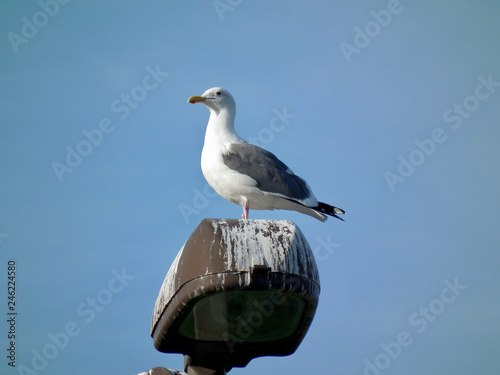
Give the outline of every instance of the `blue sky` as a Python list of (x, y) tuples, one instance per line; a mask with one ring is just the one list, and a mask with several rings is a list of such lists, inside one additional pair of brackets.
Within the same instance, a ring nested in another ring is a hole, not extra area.
[[(500, 366), (497, 349), (500, 335), (499, 172), (500, 44), (500, 5), (494, 1), (309, 1), (188, 1), (181, 2), (87, 1), (35, 2), (4, 1), (0, 6), (1, 157), (0, 196), (0, 301), (2, 353), (8, 348), (7, 303), (7, 269), (9, 259), (15, 259), (17, 270), (16, 367), (11, 369), (4, 354), (0, 361), (2, 374), (21, 374), (20, 365), (39, 374), (137, 374), (153, 367), (182, 368), (182, 356), (156, 352), (149, 334), (152, 309), (164, 277), (181, 246), (203, 218), (240, 218), (241, 208), (211, 194), (200, 171), (200, 158), (208, 112), (202, 105), (187, 105), (187, 98), (216, 85), (230, 90), (237, 102), (237, 132), (272, 151), (309, 183), (318, 198), (347, 210), (346, 223), (330, 219), (326, 224), (290, 211), (250, 211), (250, 218), (291, 220), (299, 226), (317, 256), (322, 288), (316, 318), (298, 351), (288, 358), (257, 358), (234, 374), (315, 372), (346, 375), (379, 374), (497, 374)], [(273, 130), (270, 125), (277, 113), (288, 113), (287, 120)], [(51, 337), (62, 339), (54, 352)], [(34, 361), (37, 352), (52, 358)]]

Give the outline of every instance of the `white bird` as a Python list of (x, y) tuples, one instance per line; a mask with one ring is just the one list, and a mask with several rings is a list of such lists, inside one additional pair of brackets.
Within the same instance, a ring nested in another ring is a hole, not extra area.
[(223, 88), (217, 87), (208, 90), (200, 96), (192, 96), (188, 99), (188, 103), (202, 103), (210, 110), (210, 117), (207, 126), (201, 160), (201, 166), (203, 174), (208, 183), (219, 195), (228, 200), (243, 207), (242, 219), (248, 219), (249, 209), (260, 210), (268, 210), (281, 209), (297, 211), (311, 216), (321, 221), (326, 221), (328, 215), (341, 219), (337, 214), (345, 214), (344, 210), (318, 201), (305, 180), (296, 175), (282, 162), (273, 154), (257, 146), (247, 143), (235, 132), (234, 125), (236, 111), (235, 102), (231, 94)]

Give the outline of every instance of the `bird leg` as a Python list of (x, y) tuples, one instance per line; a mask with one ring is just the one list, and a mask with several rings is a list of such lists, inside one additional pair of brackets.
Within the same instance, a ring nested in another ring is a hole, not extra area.
[(242, 219), (248, 219), (249, 213), (249, 207), (248, 202), (245, 202), (245, 206), (244, 204), (243, 210)]

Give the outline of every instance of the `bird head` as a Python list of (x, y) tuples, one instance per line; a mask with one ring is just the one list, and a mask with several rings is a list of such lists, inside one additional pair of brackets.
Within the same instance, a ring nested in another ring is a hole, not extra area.
[(205, 104), (210, 111), (214, 112), (218, 115), (220, 111), (225, 110), (234, 113), (235, 111), (235, 103), (234, 99), (230, 93), (226, 90), (217, 86), (206, 91), (200, 96), (192, 96), (188, 99), (188, 103), (201, 103)]

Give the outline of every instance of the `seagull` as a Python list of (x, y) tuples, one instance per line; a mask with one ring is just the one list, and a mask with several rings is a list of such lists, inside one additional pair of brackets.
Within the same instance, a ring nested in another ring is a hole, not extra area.
[(257, 210), (271, 210), (280, 209), (296, 211), (313, 217), (323, 222), (327, 220), (327, 214), (343, 221), (337, 214), (345, 214), (344, 210), (317, 200), (306, 181), (298, 176), (272, 153), (260, 147), (248, 143), (237, 134), (234, 127), (236, 108), (234, 99), (228, 91), (219, 87), (214, 87), (199, 96), (192, 96), (188, 99), (188, 103), (202, 103), (210, 110), (210, 115), (205, 136), (201, 160), (201, 166), (203, 174), (208, 183), (219, 195), (227, 200), (243, 207), (242, 219), (248, 219), (250, 209)]

